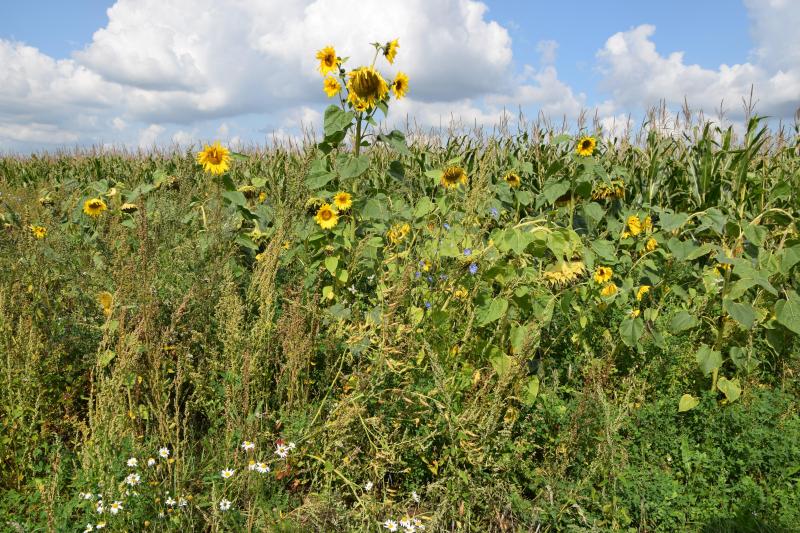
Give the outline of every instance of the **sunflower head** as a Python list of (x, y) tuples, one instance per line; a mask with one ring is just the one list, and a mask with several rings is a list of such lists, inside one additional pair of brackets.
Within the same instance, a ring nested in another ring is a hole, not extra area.
[(319, 61), (318, 71), (324, 76), (331, 72), (335, 72), (337, 68), (338, 64), (337, 56), (334, 47), (330, 46), (326, 46), (317, 52), (316, 57)]
[(613, 275), (613, 271), (610, 267), (604, 266), (598, 266), (595, 271), (593, 278), (597, 283), (604, 283), (611, 279)]
[(612, 282), (609, 282), (602, 288), (600, 292), (602, 296), (609, 297), (614, 295), (618, 292), (618, 288), (616, 284)]
[(338, 213), (334, 207), (327, 203), (323, 203), (315, 215), (315, 220), (322, 229), (332, 229), (338, 224)]
[(215, 175), (221, 175), (229, 169), (230, 154), (229, 150), (216, 141), (213, 145), (205, 145), (204, 149), (197, 154), (197, 162), (202, 165), (205, 171)]
[(341, 91), (341, 83), (335, 78), (330, 76), (326, 76), (324, 80), (323, 85), (323, 89), (326, 94), (328, 98), (332, 98)]
[(383, 53), (389, 63), (393, 64), (395, 58), (399, 47), (398, 41), (399, 40), (395, 39), (385, 44), (383, 48)]
[(519, 175), (515, 172), (512, 171), (507, 173), (504, 177), (505, 182), (512, 188), (518, 188), (521, 184), (521, 179)]
[(396, 244), (404, 240), (406, 236), (410, 233), (410, 225), (407, 223), (399, 223), (392, 226), (387, 233), (387, 236), (392, 244)]
[(589, 136), (585, 136), (579, 139), (576, 150), (579, 156), (591, 156), (596, 148), (596, 141), (593, 137)]
[(585, 266), (583, 262), (579, 260), (566, 261), (560, 260), (546, 267), (544, 274), (544, 279), (552, 285), (564, 285), (574, 281), (580, 277), (585, 271)]
[(409, 85), (409, 79), (407, 75), (402, 72), (398, 72), (393, 82), (392, 81), (391, 89), (396, 99), (401, 99), (407, 94)]
[(371, 67), (360, 67), (347, 73), (349, 80), (347, 84), (347, 88), (349, 92), (348, 99), (355, 106), (357, 101), (360, 99), (367, 108), (375, 107), (377, 103), (385, 98), (388, 93), (389, 89), (386, 82), (377, 70)]
[(641, 301), (649, 292), (651, 288), (651, 286), (647, 285), (641, 285), (637, 291), (636, 296), (637, 301)]
[(37, 225), (30, 225), (30, 229), (35, 239), (44, 239), (47, 234), (47, 230), (45, 227)]
[(441, 178), (441, 183), (445, 188), (450, 189), (456, 188), (460, 184), (466, 184), (468, 179), (465, 170), (458, 166), (451, 166), (444, 169)]
[(95, 218), (101, 215), (107, 208), (106, 203), (100, 198), (92, 198), (85, 201), (83, 207), (83, 212), (87, 215)]
[(655, 238), (651, 237), (646, 241), (645, 247), (648, 252), (652, 252), (653, 251), (658, 247), (658, 243)]
[(97, 295), (97, 299), (98, 303), (101, 307), (105, 316), (110, 316), (112, 311), (113, 301), (113, 296), (110, 292), (106, 291), (102, 291)]
[(350, 193), (341, 191), (334, 194), (333, 202), (337, 210), (341, 211), (345, 211), (350, 209), (352, 205), (352, 197)]
[(626, 224), (628, 228), (629, 232), (632, 236), (637, 236), (642, 230), (642, 223), (640, 219), (637, 215), (632, 215), (627, 218)]
[(139, 207), (135, 204), (131, 203), (123, 203), (120, 207), (120, 211), (125, 212), (123, 213), (131, 214), (137, 211)]

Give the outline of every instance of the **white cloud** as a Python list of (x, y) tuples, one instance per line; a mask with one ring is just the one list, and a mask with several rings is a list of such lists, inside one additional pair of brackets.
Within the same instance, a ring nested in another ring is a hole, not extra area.
[[(734, 118), (741, 118), (744, 113), (741, 99), (748, 97), (752, 86), (757, 103), (757, 112), (779, 118), (791, 118), (800, 103), (800, 56), (795, 53), (800, 43), (794, 44), (798, 34), (778, 21), (786, 10), (791, 11), (787, 19), (798, 18), (800, 11), (795, 4), (793, 9), (777, 0), (747, 0), (754, 23), (755, 55), (759, 61), (731, 65), (723, 64), (714, 70), (685, 63), (682, 51), (665, 55), (659, 54), (652, 39), (656, 26), (646, 24), (612, 35), (597, 55), (604, 79), (602, 85), (611, 93), (615, 111), (640, 110), (657, 104), (662, 100), (672, 107), (681, 106), (686, 99), (692, 107), (703, 109), (708, 115), (721, 106)], [(773, 57), (781, 46), (787, 47), (788, 54), (779, 60)], [(780, 35), (770, 33), (782, 29)]]

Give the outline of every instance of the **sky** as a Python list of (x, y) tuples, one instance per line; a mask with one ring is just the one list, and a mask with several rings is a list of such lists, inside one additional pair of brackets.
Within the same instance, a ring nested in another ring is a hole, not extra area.
[(229, 144), (250, 144), (297, 136), (303, 126), (319, 129), (326, 104), (313, 54), (330, 43), (354, 65), (371, 61), (370, 42), (399, 38), (400, 50), (394, 65), (378, 64), (388, 78), (401, 69), (411, 77), (409, 97), (392, 105), (387, 127), (412, 121), (420, 127), (437, 127), (451, 120), (491, 127), (508, 111), (534, 117), (541, 113), (559, 123), (563, 117), (573, 126), (582, 112), (597, 117), (608, 135), (630, 115), (640, 120), (645, 110), (663, 101), (674, 112), (685, 102), (713, 120), (722, 104), (725, 121), (739, 126), (745, 115), (741, 103), (753, 86), (758, 112), (791, 124), (800, 101), (800, 0), (672, 0), (666, 3), (629, 0), (551, 2), (543, 0), (406, 0), (390, 3), (380, 0), (79, 0), (0, 0), (4, 15), (0, 21), (0, 152), (25, 153), (83, 146), (186, 146), (217, 139)]

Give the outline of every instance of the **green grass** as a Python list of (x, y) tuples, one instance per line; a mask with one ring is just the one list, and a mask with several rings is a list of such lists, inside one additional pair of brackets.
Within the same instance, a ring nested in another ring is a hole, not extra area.
[[(382, 531), (383, 520), (416, 517), (431, 531), (796, 531), (800, 529), (800, 363), (800, 241), (798, 234), (800, 171), (797, 142), (765, 130), (754, 119), (743, 139), (706, 126), (679, 139), (650, 134), (640, 144), (601, 142), (594, 156), (578, 157), (573, 138), (537, 129), (491, 138), (475, 135), (417, 142), (404, 151), (396, 139), (357, 157), (334, 148), (274, 149), (239, 155), (223, 178), (203, 174), (191, 153), (88, 153), (0, 158), (0, 348), (4, 361), (0, 389), (0, 529), (14, 531), (76, 531), (105, 520), (109, 531)], [(338, 190), (353, 192), (354, 204), (332, 231), (321, 230), (312, 216)], [(469, 185), (446, 192), (437, 179), (450, 164), (464, 167)], [(611, 266), (618, 293), (606, 298), (591, 274), (598, 265)], [(547, 273), (573, 260), (584, 269), (554, 285)], [(110, 208), (95, 220), (82, 212), (84, 200), (101, 196)], [(652, 228), (624, 238), (631, 216), (652, 220)], [(600, 198), (597, 191), (624, 182), (622, 198)], [(285, 461), (274, 453), (279, 439), (296, 444)], [(522, 187), (511, 189), (502, 178), (511, 170), (521, 176)], [(409, 233), (393, 244), (387, 233), (405, 223)], [(690, 394), (697, 407), (679, 413), (679, 399)], [(268, 463), (267, 474), (248, 470), (249, 459)], [(97, 297), (106, 290), (114, 300), (106, 314)], [(128, 488), (124, 478), (135, 471), (143, 482)], [(124, 201), (138, 205), (130, 215), (118, 210)], [(30, 225), (46, 227), (44, 239), (35, 238)], [(97, 495), (102, 494), (106, 513), (97, 515)], [(635, 297), (641, 285), (653, 287), (640, 301)], [(219, 475), (224, 467), (237, 470), (229, 481)], [(243, 440), (256, 442), (252, 453), (239, 447)], [(124, 507), (117, 515), (108, 512), (115, 500)], [(170, 461), (157, 456), (161, 446), (170, 450)]]

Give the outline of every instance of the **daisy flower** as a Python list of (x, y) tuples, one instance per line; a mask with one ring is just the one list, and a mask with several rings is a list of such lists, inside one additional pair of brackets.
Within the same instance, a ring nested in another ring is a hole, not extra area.
[(134, 486), (139, 484), (141, 480), (140, 476), (135, 473), (133, 473), (128, 475), (125, 479), (125, 483), (129, 485), (130, 486)]
[(231, 503), (230, 501), (226, 499), (222, 499), (219, 503), (219, 507), (221, 511), (225, 512), (231, 508)]
[(138, 466), (138, 460), (134, 457), (132, 457), (128, 459), (126, 463), (128, 467), (134, 468)]
[(255, 470), (258, 472), (263, 474), (269, 472), (270, 470), (269, 466), (262, 462), (258, 462), (257, 464), (256, 462)]
[(276, 449), (275, 454), (284, 459), (288, 456), (290, 449), (290, 447), (282, 443), (280, 443), (276, 445)]
[(255, 448), (255, 444), (253, 442), (249, 441), (243, 441), (241, 445), (241, 448), (245, 451), (250, 451), (254, 449)]
[(390, 532), (394, 532), (398, 531), (398, 523), (392, 519), (388, 519), (383, 523), (383, 527), (390, 531)]
[(112, 515), (116, 515), (119, 511), (123, 510), (122, 502), (118, 501), (114, 501), (109, 508), (109, 510)]
[(227, 479), (231, 478), (234, 474), (236, 470), (230, 469), (223, 469), (221, 472), (221, 476), (223, 479)]
[(170, 455), (170, 451), (167, 447), (163, 447), (159, 449), (158, 454), (161, 458), (166, 459), (168, 459)]
[[(153, 458), (148, 458), (147, 462), (147, 466), (150, 467), (154, 466), (156, 464), (156, 460)], [(168, 456), (168, 452), (167, 450), (167, 454)]]
[(165, 500), (165, 504), (170, 507), (172, 507), (176, 505), (176, 501), (171, 497), (169, 497)]

